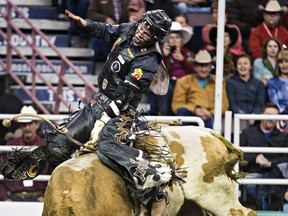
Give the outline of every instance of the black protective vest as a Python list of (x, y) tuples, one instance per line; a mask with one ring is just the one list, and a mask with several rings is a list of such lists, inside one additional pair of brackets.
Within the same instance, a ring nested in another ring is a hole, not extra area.
[[(99, 92), (104, 94), (111, 99), (114, 100), (117, 94), (116, 92), (118, 84), (124, 81), (126, 76), (129, 74), (130, 70), (131, 63), (134, 59), (139, 58), (144, 55), (154, 52), (158, 53), (160, 60), (162, 56), (157, 50), (155, 44), (147, 48), (142, 48), (131, 45), (132, 38), (134, 34), (137, 27), (137, 23), (131, 23), (131, 25), (128, 25), (119, 31), (121, 31), (119, 38), (115, 42), (113, 46), (106, 62), (98, 78)], [(137, 107), (143, 95), (137, 93), (133, 99), (129, 102), (133, 101), (133, 106)], [(145, 62), (142, 63), (145, 65)]]

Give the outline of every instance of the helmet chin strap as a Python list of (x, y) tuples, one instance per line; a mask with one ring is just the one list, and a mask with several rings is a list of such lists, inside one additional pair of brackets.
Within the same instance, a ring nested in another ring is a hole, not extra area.
[(133, 36), (132, 41), (135, 46), (140, 46), (140, 44), (136, 42), (134, 37)]
[(156, 43), (152, 38), (151, 40), (144, 43), (137, 43), (134, 38), (133, 36), (132, 40), (133, 44), (138, 47), (142, 48), (143, 47), (148, 47), (155, 43)]

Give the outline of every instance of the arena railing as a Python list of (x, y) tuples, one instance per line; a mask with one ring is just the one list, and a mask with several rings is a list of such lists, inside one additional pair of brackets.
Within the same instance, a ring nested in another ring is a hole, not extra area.
[[(148, 121), (166, 122), (173, 121), (181, 120), (182, 122), (186, 122), (197, 123), (199, 127), (204, 127), (204, 122), (201, 118), (197, 117), (177, 116), (144, 116), (144, 118)], [(69, 117), (69, 115), (61, 115), (47, 114), (39, 115), (45, 118), (55, 122), (60, 122)], [(0, 145), (0, 152), (10, 152), (14, 149), (18, 147), (19, 149), (19, 146), (6, 146)], [(50, 179), (50, 175), (39, 175), (33, 180), (38, 181), (47, 181)], [(0, 114), (0, 116), (1, 124), (3, 119), (9, 119), (13, 117), (15, 115), (11, 114)], [(31, 151), (37, 147), (30, 147), (30, 148), (25, 151)], [(29, 117), (20, 117), (24, 119), (32, 119)], [(0, 175), (0, 180), (4, 179), (3, 175)]]
[[(239, 147), (240, 133), (240, 120), (260, 120), (264, 119), (283, 120), (288, 120), (288, 115), (252, 115), (236, 114), (234, 117), (234, 144)], [(288, 179), (240, 179), (236, 185), (236, 192), (237, 198), (239, 198), (239, 184), (254, 184), (273, 185), (288, 185)], [(204, 123), (203, 120), (197, 117), (189, 117), (167, 116), (144, 116), (149, 121), (172, 121), (180, 119), (184, 122), (191, 122), (198, 123), (199, 126), (204, 127)], [(240, 147), (245, 153), (251, 152), (267, 153), (265, 152), (273, 153), (288, 153), (288, 148), (266, 148), (244, 147)], [(225, 126), (224, 135), (226, 139), (231, 140), (231, 136), (233, 127), (232, 122), (232, 114), (230, 111), (225, 113)], [(23, 206), (22, 210), (26, 208), (23, 204), (28, 202), (0, 202), (0, 204), (3, 208), (8, 207), (8, 212), (17, 207)], [(52, 121), (61, 121), (69, 116), (67, 115), (42, 115)], [(50, 179), (50, 175), (39, 175), (33, 180), (38, 181), (47, 181)], [(12, 146), (0, 146), (0, 152), (12, 151)], [(2, 123), (2, 119), (9, 119), (14, 115), (8, 114), (0, 114), (0, 120)], [(43, 204), (39, 204), (34, 210), (39, 212), (43, 208)], [(3, 176), (0, 174), (0, 181), (3, 180)], [(236, 171), (240, 168), (237, 166)], [(29, 206), (30, 210), (31, 210), (32, 206)], [(32, 216), (33, 214), (29, 214)]]
[[(234, 141), (233, 143), (246, 153), (250, 152), (250, 153), (254, 152), (265, 153), (269, 152), (270, 153), (288, 153), (288, 148), (270, 148), (262, 147), (264, 148), (256, 147), (239, 147), (240, 140), (240, 120), (260, 120), (264, 119), (281, 120), (288, 120), (288, 115), (260, 115), (252, 114), (254, 115), (240, 114), (236, 114), (234, 117)], [(198, 117), (176, 116), (145, 116), (147, 121), (163, 121), (161, 122), (169, 121), (173, 121), (181, 119), (181, 121), (186, 122), (190, 122), (197, 123), (200, 127), (204, 127), (204, 123), (202, 119)], [(231, 112), (226, 112), (225, 117), (226, 121), (225, 122), (225, 130), (224, 135), (226, 139), (231, 140), (231, 130), (228, 129), (233, 127), (228, 124), (230, 118), (231, 120)], [(70, 116), (68, 115), (43, 114), (42, 116), (52, 121), (61, 121)], [(0, 146), (0, 152), (8, 152), (17, 146)], [(0, 120), (6, 119), (10, 119), (10, 118), (15, 115), (11, 114), (0, 114)], [(244, 179), (240, 182), (244, 184), (247, 182), (256, 182), (251, 179)], [(39, 176), (34, 180), (44, 180)], [(278, 182), (288, 183), (288, 179), (283, 181)], [(4, 177), (0, 175), (0, 180)], [(34, 149), (32, 148), (29, 150), (31, 151)], [(275, 178), (274, 180), (270, 182), (275, 182)], [(26, 118), (30, 119), (29, 117), (25, 117)], [(229, 122), (232, 123), (232, 121)], [(261, 183), (262, 185), (262, 180)], [(228, 118), (228, 122), (227, 121)]]
[[(288, 115), (274, 115), (254, 114), (234, 114), (234, 138), (233, 143), (238, 147), (245, 153), (283, 153), (288, 154), (288, 148), (280, 147), (253, 147), (240, 147), (240, 136), (241, 130), (240, 125), (241, 121), (250, 120), (283, 120), (288, 121)], [(236, 195), (239, 199), (239, 185), (246, 185), (250, 184), (263, 185), (288, 185), (288, 179), (254, 179), (242, 179), (238, 180), (238, 184), (236, 184)], [(224, 134), (225, 138), (231, 141), (231, 136), (232, 132), (231, 128), (233, 128), (232, 123), (232, 112), (228, 110), (225, 114), (225, 132)], [(239, 165), (237, 164), (234, 171), (239, 171)]]
[[(0, 215), (2, 216), (19, 215), (23, 215), (36, 216), (41, 215), (41, 214), (43, 207), (43, 203), (35, 202), (8, 202), (0, 201)], [(157, 121), (162, 122), (173, 121), (181, 119), (181, 121), (186, 122), (190, 122), (197, 123), (199, 126), (204, 127), (204, 123), (202, 119), (198, 117), (192, 117), (170, 116), (145, 116), (146, 120), (149, 121)], [(60, 122), (64, 119), (68, 117), (68, 115), (42, 115), (42, 116), (47, 118), (52, 121)], [(19, 149), (19, 146), (1, 146), (0, 144), (0, 152), (11, 152), (13, 148), (18, 147)], [(39, 175), (33, 180), (38, 181), (49, 181), (50, 177), (50, 175)], [(0, 114), (0, 119), (2, 124), (2, 119), (9, 119), (14, 115), (8, 114)], [(3, 175), (0, 175), (0, 181), (4, 179)], [(34, 150), (31, 147), (30, 151)]]

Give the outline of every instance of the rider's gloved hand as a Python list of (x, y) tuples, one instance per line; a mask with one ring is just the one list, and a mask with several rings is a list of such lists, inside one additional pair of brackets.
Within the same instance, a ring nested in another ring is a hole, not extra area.
[(91, 151), (96, 151), (97, 143), (98, 145), (99, 135), (102, 129), (105, 125), (110, 119), (110, 118), (104, 111), (100, 120), (96, 120), (96, 121), (92, 130), (90, 134), (90, 139), (84, 145), (84, 149), (82, 150), (86, 152)]

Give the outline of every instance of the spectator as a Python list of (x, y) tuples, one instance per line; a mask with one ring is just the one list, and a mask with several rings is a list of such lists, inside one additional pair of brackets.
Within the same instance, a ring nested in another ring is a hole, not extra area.
[(181, 14), (175, 17), (175, 21), (180, 23), (183, 28), (187, 30), (191, 33), (191, 37), (193, 34), (193, 29), (191, 25), (189, 23), (188, 16), (185, 14)]
[[(236, 74), (234, 76), (227, 80), (226, 89), (228, 97), (229, 103), (229, 108), (233, 113), (233, 114), (237, 113), (242, 114), (260, 114), (264, 106), (265, 102), (265, 89), (263, 84), (260, 80), (256, 79), (251, 75), (252, 71), (252, 62), (249, 56), (245, 54), (238, 57)], [(242, 124), (241, 129), (244, 125), (244, 129), (247, 126)], [(251, 124), (255, 121), (250, 121)]]
[(146, 9), (145, 4), (143, 0), (130, 0), (128, 5), (129, 17), (129, 21), (138, 21), (143, 15), (146, 11)]
[[(179, 116), (198, 116), (203, 119), (205, 123), (205, 127), (212, 128), (213, 124), (213, 117), (215, 109), (214, 103), (215, 101), (215, 82), (216, 76), (211, 74), (212, 68), (212, 59), (208, 51), (204, 50), (200, 50), (195, 56), (194, 65), (194, 73), (185, 76), (176, 81), (176, 85), (174, 91), (172, 103), (172, 109), (175, 114)], [(222, 99), (222, 115), (228, 108), (228, 101), (226, 93), (226, 86), (224, 80), (223, 84)]]
[(275, 72), (274, 77), (268, 80), (267, 84), (267, 88), (268, 94), (270, 101), (271, 102), (275, 103), (278, 107), (280, 111), (280, 113), (284, 112), (286, 107), (288, 106), (288, 87), (287, 89), (288, 83), (288, 52), (287, 50), (283, 50), (281, 51), (280, 51), (277, 57)]
[[(0, 104), (0, 113), (3, 114), (18, 114), (23, 106), (23, 102), (16, 96), (11, 93), (6, 93), (1, 97)], [(6, 140), (5, 139), (6, 134), (10, 132), (10, 133), (14, 133), (19, 127), (19, 124), (15, 123), (17, 122), (12, 122), (11, 127), (8, 128), (4, 127), (1, 123), (0, 128), (0, 145), (4, 145)]]
[[(243, 130), (240, 136), (240, 146), (245, 147), (288, 147), (288, 134), (279, 131), (276, 127), (277, 121), (273, 120), (261, 120), (260, 122), (251, 127), (249, 127)], [(248, 153), (244, 155), (244, 158), (249, 164), (242, 169), (250, 174), (244, 178), (265, 178), (272, 170), (272, 168), (283, 162), (287, 162), (287, 157), (285, 154), (273, 153)], [(265, 189), (264, 185), (259, 185), (259, 192), (257, 197), (256, 194), (256, 185), (251, 185), (247, 185), (248, 194), (252, 199), (254, 201), (259, 199), (262, 204), (262, 210), (267, 210), (267, 204), (265, 201)], [(268, 115), (279, 115), (279, 110), (276, 104), (268, 103), (264, 108), (262, 113)]]
[[(235, 28), (227, 26), (225, 26), (224, 43), (224, 66), (223, 75), (225, 79), (227, 79), (233, 75), (235, 68), (234, 62), (236, 62), (236, 55), (232, 53), (231, 49), (230, 48), (234, 46), (239, 36), (237, 31)], [(211, 27), (209, 34), (209, 38), (211, 42), (211, 44), (215, 47), (217, 43), (217, 27), (213, 27), (212, 29)], [(215, 50), (210, 50), (210, 52), (212, 56), (216, 56), (216, 50), (214, 49)]]
[[(130, 21), (129, 20), (129, 14), (128, 7), (129, 1), (127, 0), (119, 1), (121, 0), (108, 0), (104, 1), (100, 0), (91, 0), (90, 5), (88, 11), (87, 18), (91, 20), (99, 22), (103, 22), (111, 24), (117, 24)], [(111, 49), (113, 44), (102, 39), (98, 39), (98, 38), (93, 37), (92, 36), (91, 41), (92, 49), (93, 47), (95, 53), (94, 56), (94, 64), (98, 61), (105, 61)]]
[(195, 8), (197, 10), (201, 9), (199, 7), (203, 8), (207, 8), (207, 10), (210, 6), (211, 2), (210, 0), (185, 0), (187, 1), (181, 0), (172, 0), (172, 1), (176, 6), (180, 13), (184, 14), (187, 13), (195, 12)]
[(57, 8), (58, 18), (58, 20), (67, 20), (67, 17), (66, 17), (64, 12), (67, 6), (67, 1), (65, 0), (52, 0), (52, 6)]
[(175, 17), (179, 15), (180, 13), (178, 9), (176, 7), (172, 2), (171, 0), (144, 0), (146, 5), (146, 10), (155, 10), (160, 8), (163, 9), (172, 20), (175, 20)]
[(193, 64), (188, 60), (192, 58), (192, 52), (182, 46), (191, 38), (191, 33), (182, 27), (180, 23), (176, 22), (172, 22), (172, 25), (170, 31), (166, 37), (164, 41), (165, 41), (163, 45), (162, 51), (163, 55), (163, 60), (167, 68), (169, 74), (170, 80), (168, 92), (165, 96), (158, 96), (152, 93), (148, 95), (150, 98), (150, 115), (173, 115), (171, 107), (173, 93), (176, 81), (180, 78), (188, 74), (193, 72)]
[(129, 1), (125, 0), (121, 1), (113, 0), (104, 0), (106, 1), (98, 0), (91, 0), (87, 15), (88, 19), (90, 19), (94, 21), (103, 22), (113, 24), (117, 24), (125, 22), (129, 21), (128, 20), (128, 7)]
[(228, 24), (236, 24), (240, 29), (242, 37), (242, 44), (244, 49), (247, 54), (248, 52), (248, 41), (250, 34), (252, 30), (253, 29), (263, 21), (263, 17), (261, 13), (258, 8), (259, 4), (264, 6), (268, 1), (268, 0), (232, 0), (229, 4), (227, 8), (227, 18)]
[[(216, 52), (216, 45), (215, 41), (216, 37), (214, 37), (214, 41), (211, 41), (210, 34), (211, 29), (217, 27), (218, 17), (218, 2), (216, 1), (211, 4), (211, 11), (212, 23), (210, 24), (205, 25), (202, 29), (202, 39), (204, 43), (204, 48), (207, 50), (214, 56)], [(232, 31), (237, 31), (237, 36), (235, 41), (233, 41), (234, 37), (232, 39), (233, 43), (229, 46), (230, 51), (235, 55), (244, 54), (244, 52), (242, 46), (242, 36), (240, 30), (238, 26), (234, 24), (226, 24), (226, 26), (225, 31), (228, 27)], [(225, 12), (225, 24), (227, 21), (227, 16)], [(214, 32), (215, 36), (218, 34)]]
[(274, 71), (275, 69), (277, 56), (281, 49), (281, 45), (279, 41), (275, 38), (272, 37), (267, 40), (264, 45), (262, 49), (262, 58), (258, 58), (254, 60), (253, 67), (253, 73), (255, 78), (261, 80), (265, 86), (267, 85), (267, 81), (271, 78), (273, 77)]
[[(22, 181), (6, 181), (8, 182), (0, 181), (0, 201), (37, 201), (44, 202), (44, 193), (48, 182), (44, 182), (29, 180)], [(37, 133), (40, 125), (40, 122), (33, 120), (23, 119), (19, 118), (18, 122), (21, 126), (22, 136), (18, 138), (12, 139), (8, 141), (6, 145), (24, 147), (37, 146), (41, 145), (42, 139)], [(37, 114), (36, 110), (31, 106), (23, 106), (20, 113), (26, 113)], [(35, 169), (45, 169), (43, 174), (49, 174), (48, 169), (49, 169), (45, 162), (39, 164), (35, 164)], [(5, 159), (9, 158), (9, 155), (5, 155), (4, 158)], [(30, 175), (33, 175), (33, 171), (31, 171)]]
[(183, 28), (184, 29), (188, 31), (191, 36), (187, 43), (184, 44), (184, 47), (193, 52), (193, 48), (195, 41), (193, 44), (192, 34), (193, 36), (193, 29), (191, 25), (189, 23), (188, 18), (186, 14), (180, 14), (180, 15), (175, 17), (175, 21), (180, 23)]
[[(288, 28), (288, 13), (286, 13), (288, 12), (284, 13), (283, 19), (281, 20), (283, 20), (282, 24), (287, 30)], [(285, 1), (284, 2), (284, 3), (280, 5), (283, 5), (284, 6), (284, 10), (286, 10), (287, 12), (288, 8), (288, 4), (287, 0), (282, 0), (281, 2)]]
[(264, 45), (267, 39), (273, 37), (278, 39), (280, 43), (285, 49), (288, 44), (288, 31), (282, 26), (280, 26), (281, 18), (281, 13), (282, 9), (279, 4), (277, 0), (271, 0), (266, 4), (265, 8), (261, 7), (263, 11), (263, 15), (264, 21), (253, 30), (250, 35), (249, 40), (249, 50), (253, 59), (260, 58), (261, 58), (262, 48)]

